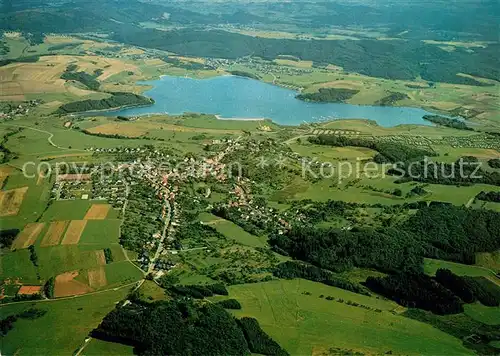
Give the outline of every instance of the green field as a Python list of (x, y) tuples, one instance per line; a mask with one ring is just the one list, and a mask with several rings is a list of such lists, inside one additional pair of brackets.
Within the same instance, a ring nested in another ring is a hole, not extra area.
[(448, 269), (454, 273), (460, 276), (473, 276), (471, 277), (480, 276), (492, 276), (494, 275), (492, 271), (488, 269), (479, 266), (469, 265), (451, 262), (426, 258), (424, 260), (424, 272), (429, 275), (433, 276), (439, 268)]
[(14, 328), (2, 340), (2, 354), (33, 355), (37, 354), (64, 355), (69, 355), (78, 349), (91, 330), (98, 326), (104, 316), (115, 308), (115, 303), (126, 297), (132, 287), (125, 287), (118, 290), (113, 290), (95, 294), (61, 300), (52, 300), (43, 302), (29, 302), (0, 306), (0, 312), (3, 318), (30, 308), (37, 308), (48, 311), (45, 315), (35, 320), (20, 319), (14, 324)]
[(90, 341), (81, 354), (83, 356), (99, 356), (106, 355), (119, 356), (123, 356), (134, 355), (133, 347), (121, 344), (109, 342), (104, 341), (96, 339), (91, 339)]
[(126, 261), (116, 262), (109, 264), (105, 266), (106, 276), (108, 284), (105, 288), (110, 288), (118, 286), (118, 285), (131, 283), (139, 280), (144, 277), (143, 273), (134, 265), (130, 262)]
[[(43, 215), (41, 221), (70, 220), (79, 220), (83, 219), (87, 211), (90, 207), (92, 205), (92, 201), (86, 200), (69, 200), (63, 201), (53, 201)], [(96, 203), (103, 203), (101, 200)]]
[(33, 222), (42, 214), (49, 199), (51, 186), (49, 183), (50, 179), (49, 178), (42, 180), (37, 186), (37, 178), (33, 178), (25, 177), (21, 170), (14, 169), (6, 180), (4, 184), (3, 190), (15, 189), (16, 188), (28, 187), (21, 205), (18, 214), (14, 216), (8, 216), (0, 218), (0, 225), (3, 228), (15, 228), (22, 229), (26, 223)]
[(105, 220), (88, 220), (79, 242), (79, 245), (100, 245), (105, 246), (111, 244), (118, 244), (119, 242), (120, 220), (112, 219), (107, 219)]
[(479, 303), (473, 304), (464, 304), (465, 313), (472, 318), (482, 323), (490, 325), (500, 325), (500, 307), (488, 307), (483, 305)]
[(215, 228), (219, 232), (228, 238), (234, 240), (236, 243), (252, 247), (262, 247), (266, 246), (266, 237), (258, 237), (251, 234), (232, 222), (207, 213), (207, 214), (200, 214), (200, 220)]
[[(392, 313), (397, 307), (395, 303), (352, 293), (347, 291), (304, 280), (278, 281), (232, 286), (228, 288), (231, 297), (239, 300), (242, 305), (242, 310), (233, 312), (237, 317), (248, 316), (257, 318), (263, 329), (291, 354), (309, 355), (318, 352), (323, 352), (334, 347), (372, 354), (381, 354), (391, 351), (392, 353), (413, 355), (420, 354), (472, 354), (469, 350), (463, 347), (461, 341), (426, 324)], [(378, 312), (319, 298), (321, 294), (359, 303), (383, 311)], [(307, 291), (312, 295), (304, 295)]]

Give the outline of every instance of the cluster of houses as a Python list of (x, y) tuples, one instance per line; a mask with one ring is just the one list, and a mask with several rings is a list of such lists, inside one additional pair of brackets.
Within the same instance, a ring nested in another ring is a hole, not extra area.
[(6, 104), (2, 105), (0, 113), (0, 119), (8, 120), (12, 119), (16, 116), (20, 116), (27, 115), (31, 108), (37, 107), (39, 105), (43, 103), (41, 100), (35, 99), (37, 100), (32, 100), (20, 103), (12, 104)]

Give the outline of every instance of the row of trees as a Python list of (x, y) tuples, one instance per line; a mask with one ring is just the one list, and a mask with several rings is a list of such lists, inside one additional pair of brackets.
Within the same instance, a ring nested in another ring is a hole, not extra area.
[(219, 283), (214, 284), (206, 285), (172, 285), (167, 287), (168, 292), (175, 297), (189, 297), (197, 299), (202, 299), (216, 295), (228, 295), (228, 292), (224, 285)]
[(467, 125), (464, 121), (457, 119), (453, 118), (449, 118), (437, 115), (425, 115), (424, 114), (423, 119), (434, 123), (441, 126), (444, 126), (461, 130), (468, 130), (473, 131), (473, 129)]
[(63, 104), (56, 112), (58, 114), (63, 114), (88, 111), (107, 110), (131, 106), (139, 106), (150, 105), (154, 103), (153, 99), (132, 93), (120, 92), (111, 93), (111, 97), (103, 99), (90, 99)]

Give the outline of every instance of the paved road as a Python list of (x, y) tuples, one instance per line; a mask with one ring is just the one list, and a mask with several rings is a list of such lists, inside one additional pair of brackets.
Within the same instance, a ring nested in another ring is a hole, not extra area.
[(154, 256), (150, 261), (147, 272), (147, 274), (151, 273), (153, 271), (155, 263), (163, 249), (163, 243), (168, 234), (168, 227), (170, 226), (171, 218), (171, 206), (169, 201), (168, 200), (168, 196), (169, 195), (165, 194), (164, 201), (165, 206), (167, 210), (166, 217), (165, 215), (165, 220), (161, 237), (158, 247)]

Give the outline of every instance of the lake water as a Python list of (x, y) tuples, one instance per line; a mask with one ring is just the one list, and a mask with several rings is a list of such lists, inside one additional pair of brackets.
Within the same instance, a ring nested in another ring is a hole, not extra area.
[(104, 113), (109, 115), (135, 116), (156, 113), (180, 114), (186, 112), (194, 112), (212, 114), (216, 114), (223, 118), (266, 118), (283, 125), (298, 125), (305, 122), (313, 122), (345, 118), (360, 118), (373, 120), (382, 126), (389, 127), (404, 124), (410, 124), (431, 125), (431, 123), (422, 119), (422, 116), (430, 113), (422, 109), (402, 107), (363, 106), (347, 104), (305, 102), (295, 98), (297, 92), (259, 81), (235, 76), (221, 76), (208, 79), (195, 79), (183, 77), (163, 76), (159, 80), (141, 82), (155, 87), (144, 94), (155, 100), (155, 104), (147, 107), (132, 108)]

